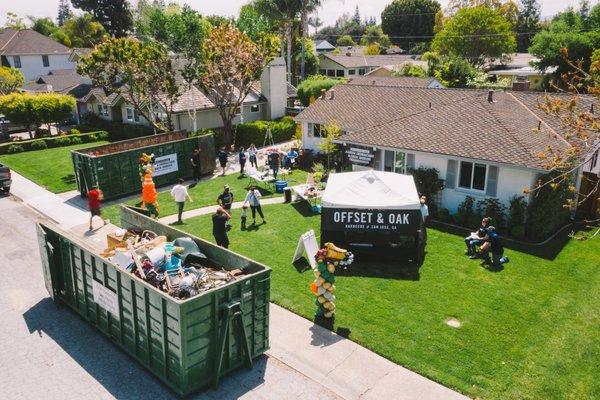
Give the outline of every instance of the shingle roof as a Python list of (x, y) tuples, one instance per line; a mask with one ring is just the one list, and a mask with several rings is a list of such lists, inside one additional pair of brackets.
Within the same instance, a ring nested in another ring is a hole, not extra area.
[(335, 120), (343, 129), (352, 132), (341, 137), (339, 141), (361, 144), (427, 152), (508, 164), (537, 169), (544, 169), (544, 162), (537, 155), (549, 145), (558, 148), (566, 149), (569, 145), (555, 134), (561, 127), (558, 121), (542, 123), (539, 134), (533, 132), (541, 119), (545, 122), (553, 118), (530, 108), (534, 95), (517, 92), (495, 92), (493, 104), (487, 101), (488, 91), (478, 90), (405, 88), (351, 85), (337, 85), (333, 101), (327, 95), (325, 100), (319, 99), (296, 117), (297, 121), (328, 123)]
[(396, 65), (408, 61), (415, 61), (411, 56), (407, 55), (358, 55), (354, 54), (348, 55), (342, 54), (338, 55), (328, 54), (323, 54), (319, 57), (326, 57), (346, 68), (361, 67), (376, 67), (386, 65)]
[(364, 86), (366, 85), (377, 86), (400, 87), (427, 88), (432, 82), (436, 81), (435, 78), (429, 77), (424, 78), (416, 77), (389, 77), (367, 76), (357, 76), (352, 78), (346, 83), (350, 85), (360, 85)]
[(41, 55), (64, 54), (68, 54), (72, 51), (67, 47), (57, 42), (50, 38), (30, 29), (26, 29), (17, 31), (13, 29), (8, 28), (0, 31), (0, 54), (5, 55)]
[(35, 80), (32, 81), (23, 86), (23, 90), (31, 92), (47, 92), (49, 91), (61, 93), (68, 93), (79, 99), (86, 95), (90, 91), (91, 87), (81, 75), (77, 74), (75, 70), (62, 69), (60, 70), (52, 70), (49, 74), (40, 76)]

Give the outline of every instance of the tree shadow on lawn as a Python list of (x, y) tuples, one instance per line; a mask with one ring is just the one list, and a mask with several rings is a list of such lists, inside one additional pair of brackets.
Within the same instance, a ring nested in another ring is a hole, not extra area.
[(382, 259), (378, 260), (356, 260), (346, 269), (337, 268), (335, 273), (339, 276), (356, 277), (388, 278), (391, 279), (418, 281), (420, 278), (420, 271), (421, 263), (411, 262), (401, 262), (390, 259)]

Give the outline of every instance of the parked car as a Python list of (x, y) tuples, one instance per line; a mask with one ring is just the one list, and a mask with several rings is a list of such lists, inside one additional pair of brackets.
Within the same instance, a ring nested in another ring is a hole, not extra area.
[(6, 140), (10, 140), (10, 134), (18, 132), (26, 131), (26, 128), (23, 126), (17, 125), (9, 120), (2, 114), (0, 114), (0, 141)]
[(5, 193), (3, 194), (8, 194), (10, 191), (10, 187), (12, 182), (11, 177), (11, 172), (9, 167), (5, 166), (2, 164), (0, 164), (0, 189)]

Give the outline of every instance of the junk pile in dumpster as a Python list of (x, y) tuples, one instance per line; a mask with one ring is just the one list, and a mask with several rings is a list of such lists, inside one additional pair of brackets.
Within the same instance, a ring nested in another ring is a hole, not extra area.
[(149, 230), (138, 232), (118, 229), (113, 233), (109, 234), (107, 238), (108, 247), (99, 255), (153, 286), (175, 298), (184, 299), (196, 296), (211, 289), (219, 287), (244, 276), (244, 272), (240, 269), (228, 270), (215, 268), (201, 251), (192, 238), (188, 237), (177, 238), (172, 242), (168, 242), (166, 236), (160, 236)]

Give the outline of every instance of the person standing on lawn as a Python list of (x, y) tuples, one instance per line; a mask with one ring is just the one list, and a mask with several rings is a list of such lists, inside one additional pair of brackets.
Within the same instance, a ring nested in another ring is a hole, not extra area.
[(225, 175), (228, 158), (228, 153), (225, 146), (224, 146), (220, 148), (220, 149), (217, 156), (221, 167), (222, 169), (222, 176), (224, 176)]
[(239, 150), (239, 156), (240, 172), (240, 176), (243, 176), (244, 174), (244, 169), (246, 162), (247, 158), (246, 153), (244, 147), (240, 147)]
[(249, 189), (244, 202), (243, 206), (250, 205), (253, 220), (252, 224), (255, 224), (256, 213), (258, 210), (258, 213), (262, 219), (262, 223), (265, 224), (266, 222), (261, 206), (260, 201), (261, 194), (259, 190), (253, 184)]
[(182, 224), (183, 223), (182, 219), (182, 215), (186, 198), (191, 202), (193, 202), (192, 198), (190, 197), (187, 189), (184, 185), (184, 181), (181, 177), (177, 183), (172, 189), (170, 193), (172, 197), (178, 206), (178, 219), (177, 224)]
[(248, 149), (248, 152), (250, 165), (256, 169), (257, 167), (257, 150), (253, 142)]
[[(217, 200), (217, 204), (220, 206), (230, 214), (231, 213), (231, 209), (234, 199), (234, 195), (230, 190), (229, 186), (228, 185), (224, 185), (224, 191), (218, 196)], [(227, 223), (228, 229), (232, 228), (231, 227), (230, 223), (228, 221)]]
[(213, 231), (213, 235), (217, 244), (218, 245), (225, 248), (228, 248), (229, 242), (226, 225), (231, 218), (231, 215), (225, 210), (221, 207), (218, 207), (215, 213), (212, 217)]
[(268, 157), (270, 167), (273, 173), (274, 178), (276, 179), (277, 177), (280, 166), (280, 157), (279, 150), (276, 149), (270, 153)]
[(102, 216), (101, 209), (101, 205), (100, 203), (103, 198), (102, 191), (98, 187), (94, 185), (90, 189), (87, 194), (88, 199), (88, 203), (91, 215), (89, 221), (89, 230), (92, 231), (93, 229), (92, 223), (95, 216), (99, 217), (103, 222), (104, 226), (108, 223)]
[(429, 215), (429, 211), (428, 207), (426, 203), (426, 196), (422, 195), (420, 198), (420, 205), (421, 203), (420, 209), (423, 221), (423, 239), (424, 243), (426, 242), (427, 238), (427, 234), (426, 225)]
[(196, 183), (199, 181), (200, 177), (200, 148), (196, 147), (193, 151), (193, 153), (192, 157), (190, 161), (192, 168), (193, 174), (193, 178)]

